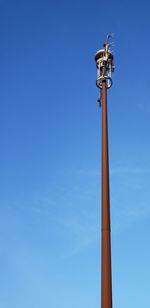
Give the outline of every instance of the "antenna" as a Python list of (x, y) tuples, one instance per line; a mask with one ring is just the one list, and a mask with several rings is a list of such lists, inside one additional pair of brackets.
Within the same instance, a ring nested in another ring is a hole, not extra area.
[[(113, 43), (108, 41), (110, 40), (109, 39), (113, 37), (113, 34), (108, 34), (106, 38), (106, 41), (103, 46), (104, 46), (104, 48), (97, 51), (96, 56), (95, 54), (95, 59), (97, 70), (97, 76), (96, 85), (101, 91), (102, 87), (102, 82), (105, 81), (106, 81), (107, 89), (109, 89), (112, 85), (112, 80), (111, 75), (115, 68), (113, 60), (113, 54), (110, 48), (112, 48), (111, 47)], [(101, 96), (99, 96), (98, 101), (101, 102)]]

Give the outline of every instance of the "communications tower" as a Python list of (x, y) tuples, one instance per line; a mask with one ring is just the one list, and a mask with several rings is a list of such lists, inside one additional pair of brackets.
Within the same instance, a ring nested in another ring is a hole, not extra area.
[(102, 108), (102, 201), (101, 206), (102, 210), (101, 227), (101, 285), (101, 308), (112, 308), (112, 284), (111, 261), (111, 243), (110, 212), (110, 204), (109, 181), (109, 163), (108, 140), (108, 129), (107, 106), (107, 89), (110, 89), (112, 85), (112, 80), (111, 73), (114, 71), (113, 54), (110, 48), (112, 44), (108, 41), (112, 36), (108, 33), (106, 41), (103, 46), (103, 49), (98, 50), (95, 56), (95, 60), (97, 69), (97, 77), (96, 84), (100, 91), (100, 94), (98, 100), (99, 103)]

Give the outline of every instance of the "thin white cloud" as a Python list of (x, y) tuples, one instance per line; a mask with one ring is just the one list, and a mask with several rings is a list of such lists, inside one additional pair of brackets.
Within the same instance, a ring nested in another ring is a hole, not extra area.
[[(47, 226), (46, 231), (54, 232), (51, 229), (55, 224), (56, 228), (55, 232), (59, 231), (59, 241), (62, 242), (62, 246), (59, 252), (59, 257), (64, 258), (72, 257), (82, 252), (90, 245), (99, 241), (99, 235), (100, 221), (99, 217), (100, 209), (100, 172), (93, 168), (93, 170), (85, 169), (75, 173), (75, 183), (68, 184), (68, 187), (58, 188), (52, 189), (44, 195), (40, 193), (34, 194), (34, 196), (27, 200), (21, 201), (17, 201), (17, 207), (20, 211), (28, 213), (32, 212), (35, 216), (37, 215)], [(125, 166), (118, 165), (118, 166), (111, 168), (110, 176), (111, 182), (111, 202), (112, 224), (112, 231), (116, 233), (121, 231), (123, 232), (132, 225), (143, 219), (150, 214), (150, 208), (148, 200), (150, 200), (150, 195), (148, 186), (146, 187), (144, 181), (145, 177), (149, 177), (150, 170), (148, 169)], [(63, 247), (63, 241), (65, 241), (65, 235), (67, 239), (67, 243), (65, 243), (65, 250)], [(78, 178), (80, 178), (83, 177), (83, 181), (78, 183)], [(61, 229), (63, 233), (63, 237), (61, 237)], [(143, 196), (147, 196), (144, 200)]]

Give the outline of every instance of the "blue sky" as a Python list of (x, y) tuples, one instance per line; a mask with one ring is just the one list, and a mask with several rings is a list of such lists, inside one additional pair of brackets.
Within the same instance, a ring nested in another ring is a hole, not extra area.
[(149, 38), (150, 22), (149, 18), (150, 6), (149, 1), (81, 1), (16, 0), (0, 0), (0, 7), (0, 141), (0, 191), (0, 308), (63, 308), (100, 307), (100, 198), (101, 112), (97, 104), (98, 92), (95, 85), (96, 71), (94, 60), (95, 51), (100, 48), (108, 32), (115, 33), (115, 41), (114, 52), (116, 69), (113, 75), (113, 86), (108, 94), (111, 198), (112, 230), (113, 303), (115, 308), (126, 307), (149, 308), (150, 302), (149, 282), (150, 272), (150, 249), (149, 245), (150, 221), (150, 150), (149, 135), (150, 127), (149, 56), (150, 42)]

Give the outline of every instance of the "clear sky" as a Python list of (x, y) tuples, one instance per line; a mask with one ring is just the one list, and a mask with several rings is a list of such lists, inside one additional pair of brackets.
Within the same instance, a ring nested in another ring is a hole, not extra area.
[(150, 308), (149, 280), (150, 274), (150, 137), (150, 75), (149, 51), (150, 47), (150, 1), (99, 1), (79, 0), (73, 1), (23, 0), (0, 0), (0, 192), (0, 308), (96, 308), (100, 307), (100, 204), (101, 112), (97, 104), (98, 91), (95, 86), (96, 70), (94, 59), (95, 52), (100, 48), (108, 32), (116, 33), (114, 51), (116, 70), (113, 76), (113, 85), (108, 95), (111, 198), (112, 230), (113, 303), (115, 308)]

